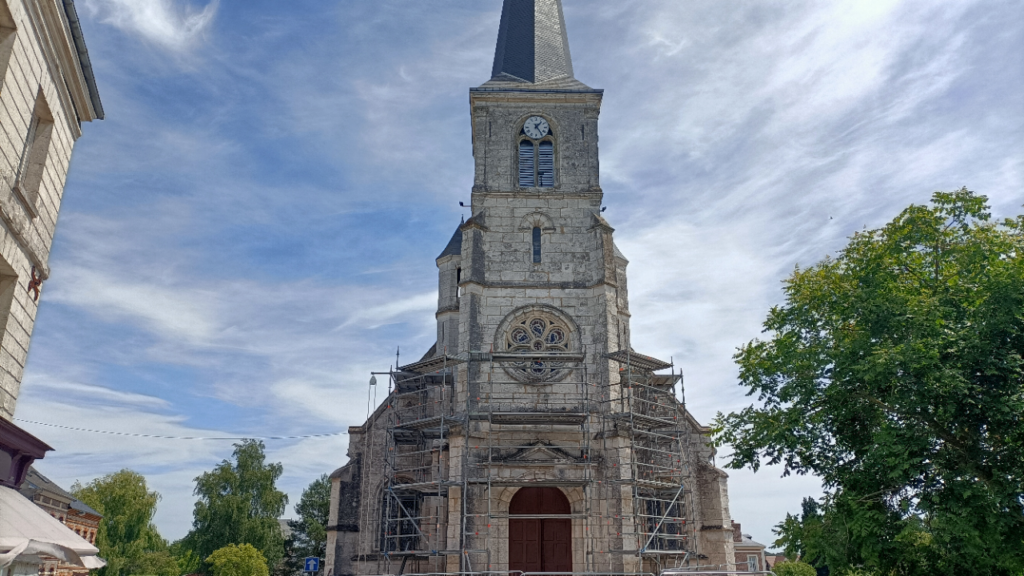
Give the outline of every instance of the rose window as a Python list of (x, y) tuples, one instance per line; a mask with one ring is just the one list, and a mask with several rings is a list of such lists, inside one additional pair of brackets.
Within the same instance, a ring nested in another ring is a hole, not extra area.
[[(534, 314), (514, 320), (507, 329), (504, 348), (510, 353), (527, 355), (536, 354), (568, 353), (571, 349), (570, 332), (563, 323), (546, 315)], [(546, 358), (538, 358), (530, 360), (512, 363), (509, 372), (518, 379), (529, 381), (547, 381), (561, 378), (567, 374), (565, 362)]]

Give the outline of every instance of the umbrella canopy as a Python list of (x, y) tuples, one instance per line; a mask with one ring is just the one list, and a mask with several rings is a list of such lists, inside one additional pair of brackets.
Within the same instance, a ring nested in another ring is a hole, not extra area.
[(41, 561), (42, 556), (57, 558), (65, 562), (93, 569), (105, 565), (104, 561), (96, 556), (99, 550), (16, 491), (8, 487), (0, 486), (0, 571), (15, 561), (32, 563)]

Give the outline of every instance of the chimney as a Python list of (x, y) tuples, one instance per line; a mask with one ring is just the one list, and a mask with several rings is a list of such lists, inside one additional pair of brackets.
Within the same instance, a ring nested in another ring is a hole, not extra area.
[(743, 540), (741, 528), (741, 524), (734, 521), (732, 522), (733, 536), (734, 542), (742, 542)]

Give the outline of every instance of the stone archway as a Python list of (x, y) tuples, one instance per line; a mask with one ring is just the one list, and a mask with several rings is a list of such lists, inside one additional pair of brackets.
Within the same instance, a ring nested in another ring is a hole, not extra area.
[(531, 487), (518, 490), (512, 499), (509, 509), (509, 570), (528, 572), (572, 572), (573, 559), (572, 550), (572, 532), (571, 509), (569, 501), (560, 489), (551, 487)]

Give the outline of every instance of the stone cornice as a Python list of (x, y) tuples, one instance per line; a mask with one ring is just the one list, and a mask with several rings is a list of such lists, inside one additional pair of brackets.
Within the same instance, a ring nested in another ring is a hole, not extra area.
[(585, 103), (599, 108), (603, 99), (604, 91), (600, 89), (580, 90), (518, 90), (502, 89), (470, 88), (470, 104), (475, 107), (479, 105), (520, 103), (533, 105), (542, 102), (550, 104), (576, 104)]
[(589, 290), (604, 287), (618, 288), (616, 284), (610, 281), (602, 281), (592, 284), (585, 284), (574, 282), (556, 282), (544, 284), (539, 284), (508, 282), (489, 283), (472, 280), (466, 280), (459, 284), (460, 288), (464, 287), (475, 286), (484, 289), (522, 289), (549, 290), (553, 289), (568, 290)]
[[(508, 198), (549, 199), (553, 197), (560, 199), (567, 199), (590, 200), (603, 198), (603, 190), (599, 187), (592, 188), (586, 191), (566, 192), (559, 192), (558, 188), (550, 189), (526, 189), (514, 191), (502, 190), (490, 190), (481, 185), (474, 185), (472, 192), (473, 195), (485, 195), (492, 198)], [(541, 193), (535, 190), (543, 190)]]
[(451, 314), (456, 314), (460, 312), (460, 306), (456, 305), (454, 306), (449, 306), (438, 309), (435, 315), (435, 318), (438, 318), (444, 315)]
[(80, 121), (94, 119), (94, 113), (91, 102), (88, 97), (88, 91), (71, 37), (66, 18), (53, 0), (25, 0), (26, 16), (32, 28), (31, 34), (34, 39), (46, 64), (48, 74), (62, 111), (64, 122), (73, 139), (77, 140), (82, 135)]

